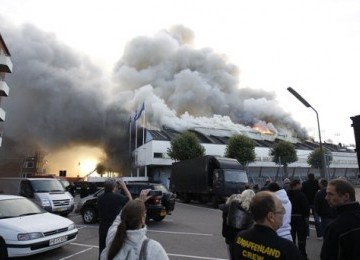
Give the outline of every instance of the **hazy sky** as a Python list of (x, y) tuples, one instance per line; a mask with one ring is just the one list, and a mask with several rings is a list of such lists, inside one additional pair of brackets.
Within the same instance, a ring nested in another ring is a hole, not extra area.
[(360, 1), (338, 0), (303, 0), (299, 1), (283, 0), (232, 0), (151, 0), (116, 1), (110, 0), (97, 1), (89, 0), (0, 0), (0, 15), (16, 24), (30, 23), (42, 30), (53, 33), (58, 39), (81, 53), (89, 56), (95, 64), (99, 65), (109, 72), (122, 55), (126, 44), (132, 39), (138, 36), (152, 36), (162, 30), (181, 23), (195, 33), (194, 44), (195, 48), (210, 48), (217, 53), (221, 53), (240, 70), (240, 87), (248, 87), (274, 92), (281, 107), (288, 112), (318, 141), (317, 124), (315, 112), (304, 106), (285, 89), (290, 86), (300, 93), (319, 113), (322, 137), (325, 141), (330, 139), (335, 142), (354, 143), (354, 135), (350, 117), (360, 114), (357, 89), (360, 85)]

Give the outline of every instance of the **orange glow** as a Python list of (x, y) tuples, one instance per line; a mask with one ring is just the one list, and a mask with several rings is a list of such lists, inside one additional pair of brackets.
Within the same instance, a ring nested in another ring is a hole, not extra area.
[(254, 130), (261, 133), (262, 134), (273, 135), (274, 133), (269, 129), (265, 126), (264, 125), (256, 124), (251, 128)]
[(78, 175), (82, 177), (93, 171), (98, 163), (100, 163), (106, 159), (106, 155), (102, 149), (97, 147), (81, 146), (74, 146), (70, 147), (67, 147), (52, 153), (47, 154), (46, 159), (48, 162), (47, 169), (46, 169), (48, 173), (58, 174), (60, 170), (67, 170), (67, 177), (75, 177)]

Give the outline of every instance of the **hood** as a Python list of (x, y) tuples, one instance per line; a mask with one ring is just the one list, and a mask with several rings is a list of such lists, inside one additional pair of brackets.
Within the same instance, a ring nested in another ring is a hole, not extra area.
[[(54, 214), (48, 213), (44, 213), (40, 214), (33, 215), (13, 218), (0, 219), (0, 230), (12, 230), (14, 234), (19, 233), (42, 232), (46, 232), (58, 229), (66, 228), (70, 226), (73, 222), (68, 219)], [(16, 237), (12, 239), (16, 239)]]
[(128, 230), (126, 231), (127, 235), (126, 239), (126, 243), (133, 247), (137, 247), (139, 245), (139, 241), (141, 241), (145, 238), (147, 230), (147, 227), (143, 227), (145, 228), (134, 230)]
[(281, 189), (275, 192), (276, 196), (280, 199), (283, 205), (285, 205), (289, 203), (290, 203), (290, 201), (288, 197), (287, 192), (283, 189)]

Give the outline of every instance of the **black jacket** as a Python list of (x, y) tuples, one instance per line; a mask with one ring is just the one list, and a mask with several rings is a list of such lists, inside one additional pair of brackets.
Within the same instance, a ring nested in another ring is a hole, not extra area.
[(276, 232), (270, 228), (262, 225), (255, 224), (253, 228), (239, 232), (236, 238), (235, 242), (233, 259), (237, 260), (244, 259), (261, 259), (268, 260), (272, 259), (281, 260), (299, 260), (303, 259), (297, 247), (292, 242), (288, 240), (278, 236)]
[(317, 180), (307, 180), (303, 182), (302, 185), (301, 191), (305, 194), (311, 206), (312, 205), (314, 204), (315, 193), (316, 194), (319, 189), (319, 185)]
[(336, 212), (335, 208), (330, 207), (328, 203), (325, 198), (326, 196), (326, 188), (325, 188), (318, 191), (315, 196), (314, 203), (315, 210), (320, 217), (323, 218), (328, 218), (330, 219), (335, 218), (336, 214)]
[(305, 217), (309, 217), (310, 215), (310, 208), (308, 200), (305, 195), (301, 190), (288, 190), (287, 193), (290, 201), (292, 205), (292, 210), (291, 214), (292, 216), (296, 216), (300, 215)]
[(338, 215), (334, 221), (330, 224), (328, 226), (325, 232), (323, 244), (320, 256), (321, 260), (351, 260), (360, 258), (360, 248), (359, 244), (360, 238), (360, 206), (358, 202), (352, 202), (354, 203), (346, 204), (341, 206), (336, 209)]

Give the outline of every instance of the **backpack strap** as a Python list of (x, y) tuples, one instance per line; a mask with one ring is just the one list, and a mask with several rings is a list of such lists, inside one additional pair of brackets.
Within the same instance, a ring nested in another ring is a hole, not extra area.
[(146, 260), (147, 250), (147, 245), (150, 239), (148, 238), (146, 238), (142, 243), (142, 244), (139, 256), (139, 260)]

